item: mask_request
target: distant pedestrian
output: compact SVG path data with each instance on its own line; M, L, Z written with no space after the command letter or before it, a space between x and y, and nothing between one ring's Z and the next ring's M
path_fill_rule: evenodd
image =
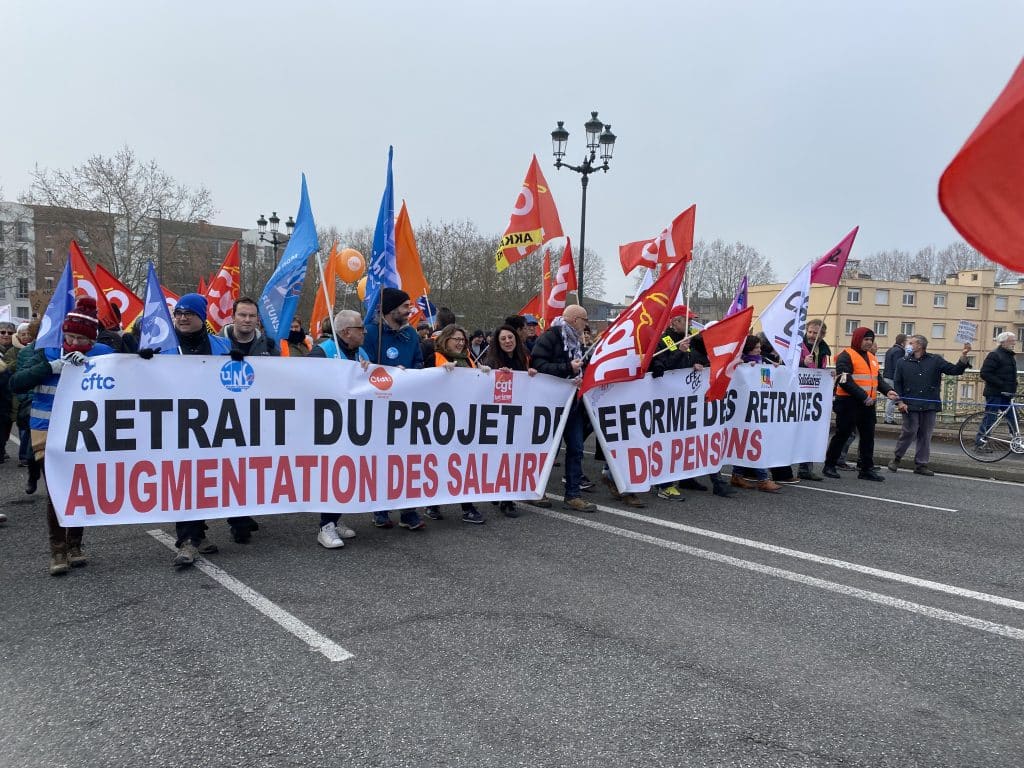
M889 385L893 386L895 377L896 365L898 361L904 359L908 353L906 334L901 333L895 337L893 346L888 349L885 355L882 375ZM888 400L885 409L884 420L886 424L895 424L896 401Z
M986 356L981 368L980 375L985 384L983 392L986 403L986 414L980 426L976 439L976 447L982 451L991 450L984 442L983 434L997 418L998 413L1009 406L1012 398L1011 393L1017 392L1017 368L1014 353L1016 338L1012 332L1003 332L996 337L997 347Z

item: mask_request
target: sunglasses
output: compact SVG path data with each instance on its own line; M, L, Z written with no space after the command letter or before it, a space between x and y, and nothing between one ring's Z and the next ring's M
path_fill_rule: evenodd
M13 333L12 331L2 330L0 330L0 335L12 335Z

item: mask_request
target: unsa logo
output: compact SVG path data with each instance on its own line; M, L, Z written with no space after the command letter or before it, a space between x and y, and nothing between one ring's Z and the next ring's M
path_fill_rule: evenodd
M224 364L220 370L221 385L231 392L241 392L250 388L254 384L255 372L251 365L245 361L231 361Z
M393 384L393 379L383 367L376 367L370 374L369 380L372 385L381 391L385 391L391 388Z

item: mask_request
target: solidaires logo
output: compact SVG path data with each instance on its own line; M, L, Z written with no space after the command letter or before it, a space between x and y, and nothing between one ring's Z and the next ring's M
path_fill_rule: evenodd
M819 388L821 381L822 373L812 373L800 372L798 375L798 383L801 388Z
M255 372L251 365L245 361L236 361L232 360L224 364L220 370L220 378L222 386L229 391L237 393L248 389L254 384Z

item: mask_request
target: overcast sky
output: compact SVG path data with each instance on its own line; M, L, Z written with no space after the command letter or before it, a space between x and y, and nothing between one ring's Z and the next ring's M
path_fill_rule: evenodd
M617 245L654 235L690 203L697 203L696 237L744 241L767 255L783 280L860 224L854 257L887 248L914 249L957 239L935 200L938 177L1024 56L1024 2L1017 0L810 2L649 0L576 2L400 1L151 2L4 0L0 38L0 71L5 72L0 157L0 186L10 200L27 188L32 166L69 167L96 153L110 155L126 143L188 185L206 184L213 193L219 224L250 227L260 213L295 214L301 172L306 171L316 223L347 228L373 224L382 191L388 144L394 144L396 196L407 200L413 221L469 218L485 234L503 231L532 153L540 158L568 234L578 239L581 188L577 174L552 168L550 132L561 119L570 131L568 162L580 162L584 145L583 123L596 109L618 137L611 172L593 177L588 192L587 243L606 264L608 299L620 300L633 286L618 266Z

